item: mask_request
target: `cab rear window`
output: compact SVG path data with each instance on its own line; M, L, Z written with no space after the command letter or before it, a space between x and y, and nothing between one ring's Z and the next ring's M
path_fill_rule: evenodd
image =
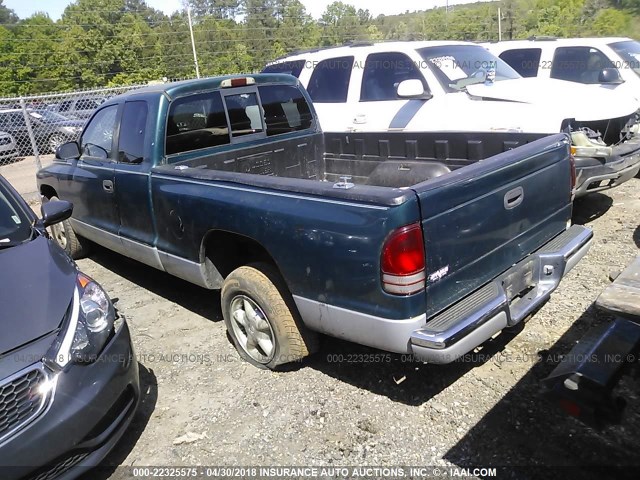
M282 134L310 128L312 123L312 116L309 105L298 88L286 85L270 85L259 87L259 91L263 109L266 127L267 136Z

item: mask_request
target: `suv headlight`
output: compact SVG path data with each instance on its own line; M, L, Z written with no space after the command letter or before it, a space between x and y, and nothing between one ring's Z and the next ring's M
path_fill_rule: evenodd
M107 342L114 328L114 323L116 319L116 313L112 303L108 296L101 286L84 274L78 272L76 288L74 290L73 300L66 331L60 340L54 345L51 360L60 367L65 367L69 362L88 363L96 361Z

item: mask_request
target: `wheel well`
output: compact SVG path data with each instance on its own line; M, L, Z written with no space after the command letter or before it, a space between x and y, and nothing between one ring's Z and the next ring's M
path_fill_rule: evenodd
M40 190L41 195L47 198L50 198L58 195L54 188L48 185L41 185Z
M241 266L256 262L264 262L269 263L277 267L276 263L264 247L254 240L246 236L224 231L214 231L208 233L203 241L202 256L201 260L208 258L225 279L232 271Z

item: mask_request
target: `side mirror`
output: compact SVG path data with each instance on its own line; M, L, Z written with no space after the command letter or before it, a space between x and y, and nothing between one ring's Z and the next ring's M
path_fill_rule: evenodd
M429 92L425 92L423 82L418 79L408 79L410 80L405 80L400 83L397 88L397 93L398 97L402 98L413 99L422 99L427 100L432 98L432 96Z
M67 201L62 200L50 201L41 205L42 222L45 228L63 221L71 217L73 209L73 204Z
M625 83L621 76L619 70L616 68L604 68L600 73L598 78L598 82L602 84L608 84L615 85Z
M74 160L79 159L81 155L80 148L78 143L74 141L61 144L56 150L55 158L63 160Z

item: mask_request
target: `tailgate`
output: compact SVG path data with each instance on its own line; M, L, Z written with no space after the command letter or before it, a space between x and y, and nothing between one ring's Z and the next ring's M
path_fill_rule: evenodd
M552 135L412 187L419 197L427 261L427 317L436 314L469 294L511 267L566 229L571 216L571 176L569 141L566 135Z

